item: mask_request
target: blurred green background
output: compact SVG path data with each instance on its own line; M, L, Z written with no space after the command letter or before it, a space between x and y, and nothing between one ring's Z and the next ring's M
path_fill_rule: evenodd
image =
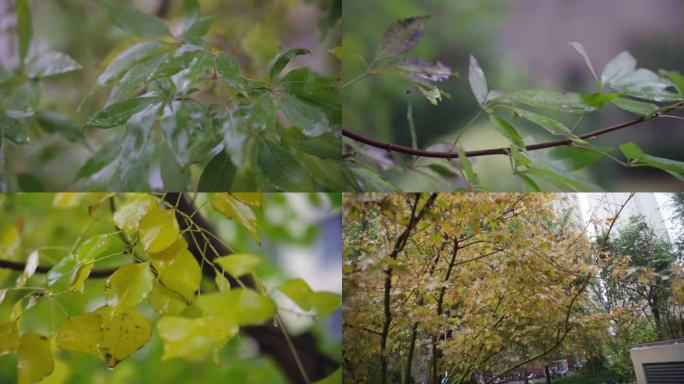
M315 290L341 292L341 219L340 212L341 196L337 194L269 194L264 196L263 209L258 214L261 245L257 244L246 229L226 219L207 205L201 211L214 227L218 236L237 252L248 252L262 256L267 260L258 268L258 274L270 291L289 278L301 277ZM252 383L289 383L275 362L259 353L257 344L245 334L240 334L218 352L218 366L210 358L197 362L188 362L178 358L162 361L163 345L153 326L153 334L149 343L111 371L95 356L60 350L55 351L56 370L46 383ZM53 194L25 193L0 195L0 258L25 262L30 253L40 248L40 265L53 265L65 255L65 250L55 247L71 247L81 233L86 238L92 235L115 231L107 201L90 215L87 207L101 200L105 194L87 194L80 204L72 208L62 209L53 207ZM105 304L105 279L90 278L86 283L84 293L68 293L51 298L41 297L33 308L25 310L20 323L20 332L31 332L51 336L68 315L77 315ZM283 295L274 295L284 321L293 337L306 331L314 334L318 348L336 361L341 361L341 311L327 318L314 321L311 316L303 315ZM16 353L0 357L0 383L16 383ZM13 304L30 292L9 290L0 305L0 324L8 320ZM13 287L19 272L0 269L0 289ZM96 262L95 269L104 269L131 262L124 255ZM154 324L159 316L145 302L137 308ZM27 281L26 287L45 286L45 274L38 273ZM201 286L202 293L216 290L212 279L205 278ZM207 195L198 195L198 207L206 202Z
M478 107L468 84L468 57L475 54L484 69L491 89L509 92L531 88L573 91L593 91L593 81L581 57L566 44L575 40L584 44L599 74L611 58L628 49L638 61L638 66L653 69L672 69L682 71L684 62L681 38L684 33L684 2L675 0L650 1L646 0L577 0L559 1L537 0L380 0L376 1L344 0L343 23L345 52L352 51L370 61L387 27L399 19L421 15L431 15L422 41L409 53L408 57L439 61L461 74L439 86L452 95L453 100L445 100L437 107L430 105L405 82L387 77L371 77L348 86L343 91L344 127L381 140L411 146L411 140L406 115L409 98L413 103L419 148L425 148L437 142L452 142L461 127L477 113ZM633 140L649 154L684 161L682 121L662 119L655 122L640 125L596 140L596 145L615 144ZM684 185L666 174L647 168L625 169L607 160L603 160L581 175L608 190L628 191L683 190ZM501 156L475 159L475 167L485 187L494 190L518 190L522 188L510 173L509 159ZM467 131L460 144L470 150L507 146L506 140L497 133L485 117ZM589 115L580 127L581 133L633 119L632 115L608 105L601 113ZM412 190L430 190L438 187L413 171L390 171L390 177L400 188ZM343 78L349 81L364 70L361 61L349 54L344 63ZM550 138L542 132L520 123L523 136L532 135L538 142ZM571 124L566 115L564 121Z
M216 17L206 40L214 48L228 52L236 58L243 73L255 79L266 77L269 63L279 51L296 47L308 48L313 54L294 59L291 65L309 67L323 74L334 75L339 72L339 62L329 54L329 50L339 45L340 32L331 13L337 0L199 0L203 15ZM94 86L97 78L112 58L138 40L115 26L108 14L94 0L31 0L34 35L29 59L36 52L58 51L67 53L83 66L82 70L49 79L45 82L39 110L61 113L72 119L78 126L83 126L87 119L104 106L107 99L107 91L101 91L78 108ZM28 173L41 182L45 191L64 191L70 186L77 171L90 155L121 130L106 130L88 129L85 133L90 148L69 142L62 137L46 134L36 130L31 131L32 144L28 145L17 145L5 140L3 159L7 168L7 179L16 174ZM18 51L16 33L16 16L12 0L3 0L0 5L0 67L10 70L18 65ZM183 0L119 0L117 1L160 16L167 22L174 34L179 35L183 28ZM2 188L3 176L0 171L0 190L20 190L17 188Z

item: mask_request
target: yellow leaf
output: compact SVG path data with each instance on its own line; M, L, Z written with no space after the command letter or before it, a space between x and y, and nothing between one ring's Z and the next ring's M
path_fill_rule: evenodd
M219 291L222 292L230 290L231 288L230 282L228 280L220 271L216 271L215 278L215 282Z
M336 310L341 306L342 300L341 296L337 294L330 292L315 292L312 296L311 300L313 308L317 312L319 316L323 317L327 316Z
M116 366L119 362L128 357L141 348L149 341L151 334L151 326L148 320L138 312L132 309L125 310L121 314L117 315L110 306L105 306L97 309L96 311L102 318L102 338L100 344L100 349L104 359L108 366L112 367Z
M60 209L67 209L77 207L82 200L84 198L90 194L86 193L76 193L70 192L68 193L56 193L53 198L52 203L52 207Z
M154 277L149 267L149 263L138 263L125 265L121 267L108 278L106 284L106 295L108 305L112 307L116 315L129 308L135 307L143 300L153 287Z
M96 313L86 313L68 319L64 322L58 331L56 337L57 346L60 348L77 352L81 352L97 356L100 356L99 344L102 338L102 319L100 315Z
M164 287L157 282L148 295L147 299L151 307L160 315L175 315L181 313L187 306L187 305L179 294Z
M18 384L28 384L37 383L52 373L54 366L54 362L50 342L47 337L31 333L22 336L19 343L18 352Z
M280 286L278 289L286 295L293 301L301 308L307 311L311 309L312 305L312 298L313 292L309 285L302 279L298 278L289 281Z
M175 256L179 253L187 249L188 245L184 238L181 236L176 239L176 241L166 248L160 252L150 254L152 259L162 260L167 259L173 258Z
M94 266L94 263L91 263L80 266L76 274L74 281L71 285L70 289L79 292L83 293L84 289L84 284L88 277Z
M257 218L252 209L246 204L227 193L213 193L210 197L211 202L215 209L222 213L227 218L234 221L248 229L250 233L255 240L259 241L259 235L257 229Z
M214 352L224 345L226 341L236 335L239 329L237 325L212 317L191 319L179 317L165 317L160 319L157 325L158 331L160 336L164 342L164 350L163 359L167 359L175 357L180 357L193 360L201 359Z
M276 307L272 300L268 297L260 294L253 290L245 288L236 288L228 291L203 295L197 299L197 305L206 317L216 316L230 323L236 323L239 325L256 325L261 324L273 317L276 311Z
M252 207L260 207L261 205L263 193L237 193L233 192L235 193L231 193L232 196Z
M10 321L0 325L0 356L16 352L17 348L19 345L19 337L17 325L16 321Z
M61 384L66 383L69 376L69 365L60 359L55 359L55 366L53 371L50 375L40 382L42 384Z
M140 220L152 209L159 206L159 201L153 196L146 194L133 194L118 208L113 217L114 222L118 228L127 233L132 234L138 231Z
M187 301L191 301L200 285L201 279L201 270L199 265L193 255L188 250L184 250L169 259L162 259L152 258L152 262L158 273L158 278L165 287L182 295Z
M251 254L235 254L227 256L221 257L215 260L215 263L219 264L224 270L234 277L238 278L246 274L254 272L256 268L262 261L261 257Z
M151 253L159 253L172 245L179 238L180 234L178 224L175 217L174 211L170 210L164 210L156 208L149 211L140 221L139 229L141 242L146 250Z

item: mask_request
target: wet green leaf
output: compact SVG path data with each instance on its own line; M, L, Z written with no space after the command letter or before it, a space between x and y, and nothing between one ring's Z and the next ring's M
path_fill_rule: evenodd
M658 111L659 107L654 104L642 102L625 98L618 98L620 99L613 100L612 103L621 109L641 116L647 117L652 115Z
M208 33L215 18L211 17L202 17L195 20L186 30L183 34L181 39L186 42L194 44L199 44L203 41L201 39Z
M302 131L306 136L315 137L320 136L329 131L329 122L325 113L317 107L299 99L295 96L287 95L281 101L284 112L291 123Z
M469 80L472 91L476 99L481 106L487 101L488 93L489 93L486 76L480 65L478 61L474 56L470 56Z
M15 6L17 17L17 31L19 42L19 58L21 63L23 63L28 54L33 34L32 15L29 0L17 0Z
M273 79L277 77L283 70L292 59L298 56L311 54L308 49L300 48L294 48L286 51L278 55L274 61L271 67L270 74L270 78Z
M158 37L171 36L171 32L164 22L156 16L139 11L136 9L128 7L106 0L96 0L96 2L106 9L112 18L115 24L124 30L132 34L143 37Z
M116 103L107 107L90 118L87 123L87 126L99 128L110 128L120 126L126 124L131 117L152 105L162 102L162 99L158 97L138 97Z
M176 315L182 312L187 306L187 305L177 293L165 287L157 282L156 281L153 288L150 292L147 297L148 302L154 311L161 315Z
M75 61L69 56L63 53L57 52L50 52L41 55L37 58L31 61L27 66L27 75L31 78L44 78L63 74L79 70L83 67Z
M47 272L47 285L55 292L62 292L67 290L71 286L75 279L80 265L76 259L75 256L70 254L62 259Z
M76 253L76 258L78 262L85 264L94 262L96 258L104 253L111 245L111 237L108 233L104 235L96 235L83 242L79 247Z
M144 42L136 44L127 49L117 56L105 69L99 77L97 81L97 86L102 87L110 85L117 81L127 73L133 65L152 56L154 56L160 53L164 47L160 42L155 41L153 42Z
M230 158L225 151L221 151L213 158L212 158L205 168L200 178L197 190L204 192L209 192L230 191L236 174L237 169Z
M283 191L301 191L308 190L308 182L306 175L303 171L301 166L292 154L285 148L282 145L263 139L258 142L258 162L262 172L268 181L277 189Z
M7 115L4 111L0 111L0 134L6 138L18 144L27 144L31 142L28 135L28 129L22 120L15 119Z
M492 114L490 116L490 120L496 129L501 133L519 148L525 148L525 144L523 139L515 127L503 119L499 117Z

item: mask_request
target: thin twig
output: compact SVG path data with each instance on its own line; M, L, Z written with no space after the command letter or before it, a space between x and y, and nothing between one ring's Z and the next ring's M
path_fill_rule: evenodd
M434 158L455 159L459 158L459 153L451 151L447 152L441 152L415 149L405 146L384 142L367 137L347 129L342 130L343 135L352 140L391 152L403 153L416 156ZM588 140L649 121L661 117L671 117L671 115L663 115L684 105L684 101L661 109L655 115L655 117L645 116L623 123L590 132L578 137L583 140ZM562 146L570 146L574 144L574 140L569 139L560 140L530 145L526 146L526 151L532 151L545 149ZM496 155L504 155L508 156L510 152L510 148L496 148L490 149L471 151L465 152L465 156L469 158Z

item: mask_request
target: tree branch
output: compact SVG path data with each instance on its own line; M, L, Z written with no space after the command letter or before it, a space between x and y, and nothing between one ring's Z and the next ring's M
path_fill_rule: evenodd
M459 153L451 151L447 152L430 151L384 142L370 138L344 128L342 131L343 135L350 139L367 145L385 150L389 152L397 152L421 157L451 159L455 159L459 158ZM663 116L660 115L667 113L684 106L684 101L673 105L661 108L655 115L655 117L642 117L623 123L590 132L581 136L579 139L588 140L649 121ZM510 155L510 148L495 148L490 149L471 151L465 152L465 156L469 158L498 155ZM575 143L570 139L560 140L526 146L526 151L532 151L552 148L562 146L569 146Z
M0 269L8 269L18 271L20 272L25 270L26 263L22 262L12 261L4 259L0 259ZM92 270L89 276L95 278L106 278L112 274L117 270L114 268L110 269ZM41 266L39 265L36 269L36 273L47 273L54 267L50 266Z

